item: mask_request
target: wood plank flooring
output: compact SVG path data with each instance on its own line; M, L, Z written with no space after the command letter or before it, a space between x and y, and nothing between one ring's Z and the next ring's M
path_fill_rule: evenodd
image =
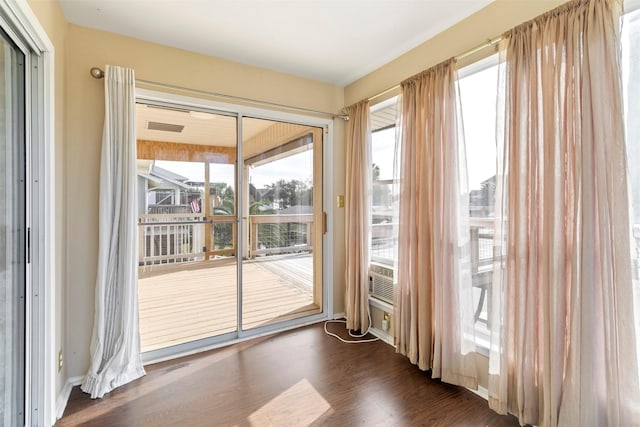
M221 260L189 265L185 264L139 272L139 297L141 346L143 352L231 332L237 329L237 276L235 260ZM244 294L243 299L243 329L248 329L270 323L313 314L320 312L320 308L313 304L311 279L312 275L311 256L291 260L274 257L274 261L244 262L243 267Z
M430 379L429 373L420 371L404 357L396 354L392 347L382 342L355 344L345 344L325 334L321 323L184 358L148 366L146 376L112 392L102 399L92 400L75 387L63 417L56 426L244 426L518 426L517 420L510 416L500 416L489 409L486 401L467 390ZM332 324L328 328L344 335L344 325Z

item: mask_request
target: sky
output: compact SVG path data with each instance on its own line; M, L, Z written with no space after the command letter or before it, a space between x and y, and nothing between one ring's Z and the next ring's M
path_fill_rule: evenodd
M495 124L496 120L496 105L498 81L498 67L494 66L458 80L459 84L463 115L464 135L469 190L480 189L482 182L496 174ZM380 167L380 179L393 179L393 166L395 147L395 129L393 128L372 133L372 163Z
M384 180L393 179L393 166L395 151L395 127L383 130L372 133L372 163L380 167L380 174L379 179Z
M495 138L496 118L496 106L498 82L498 65L491 67L463 78L459 80L459 86L463 117L465 147L469 190L480 189L482 182L496 174L496 142Z
M250 182L257 188L262 188L281 179L288 180L296 179L307 182L310 182L312 178L312 150L308 150L264 165L252 168L250 176ZM202 163L167 161L158 160L154 163L159 167L186 177L193 181L204 181L204 168ZM218 164L212 164L212 170L210 174L210 181L214 183L224 182L233 188L234 182L235 174L233 165Z

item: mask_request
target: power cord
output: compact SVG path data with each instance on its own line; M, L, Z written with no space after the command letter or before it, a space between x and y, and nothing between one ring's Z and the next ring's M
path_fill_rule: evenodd
M374 342L379 340L378 337L370 339L358 340L348 340L344 339L336 334L328 331L327 324L332 323L337 323L346 324L346 320L327 320L324 324L324 330L327 335L337 338L341 342L350 344L365 343ZM366 330L361 334L356 334L349 330L348 332L350 337L355 338L361 338L365 336L369 333L371 323L371 317L369 312L368 317L368 326Z

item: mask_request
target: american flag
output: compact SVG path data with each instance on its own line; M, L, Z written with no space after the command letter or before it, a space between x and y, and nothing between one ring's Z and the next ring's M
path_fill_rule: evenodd
M193 199L190 203L190 208L191 206L192 213L200 213L200 200L198 199Z

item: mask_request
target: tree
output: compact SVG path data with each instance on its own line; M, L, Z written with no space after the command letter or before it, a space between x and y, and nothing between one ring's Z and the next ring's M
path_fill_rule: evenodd
M235 214L235 194L233 188L226 183L222 182L220 183L211 183L209 187L211 196L219 199L217 205L213 210L213 214L226 216ZM214 247L217 249L222 249L232 247L233 243L233 231L232 224L213 224L214 240Z
M282 179L275 183L266 185L268 191L265 195L264 198L273 204L277 204L282 209L297 205L311 205L312 189L305 182L295 179L287 181Z
M233 215L235 212L235 196L234 189L224 182L218 183L211 183L209 187L210 195L217 198L218 202L215 206L214 211L214 215Z
M263 199L258 201L254 201L250 203L249 211L249 215L272 214L274 213L273 209L260 209L270 205L269 201Z

